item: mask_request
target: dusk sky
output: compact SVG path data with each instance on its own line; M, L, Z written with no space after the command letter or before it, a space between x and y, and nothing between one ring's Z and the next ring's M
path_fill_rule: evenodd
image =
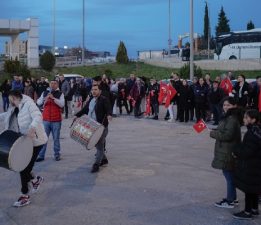
M125 42L130 57L137 57L137 50L152 50L168 48L168 0L85 0L86 12L86 40L85 44L86 48L96 51L111 51L114 55L120 40ZM25 19L29 17L38 17L40 21L40 44L45 45L52 45L52 8L53 0L2 0L0 19ZM57 26L56 33L56 44L60 47L67 46L71 47L81 45L82 29L82 0L56 0L56 22ZM232 30L245 30L247 22L251 19L257 28L261 28L261 18L260 14L261 0L209 0L210 17L212 33L217 23L218 14L222 5L223 5L228 18L230 19L230 25ZM172 33L173 45L177 45L178 35L189 32L189 0L172 0ZM205 0L194 0L195 24L195 33L203 34L203 23ZM0 51L3 52L4 41L9 39L0 36ZM21 38L26 39L25 34Z

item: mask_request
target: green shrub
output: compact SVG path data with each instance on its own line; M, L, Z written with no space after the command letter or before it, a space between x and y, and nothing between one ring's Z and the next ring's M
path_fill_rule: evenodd
M48 51L44 53L40 58L40 65L42 69L51 72L55 65L55 56L50 52Z

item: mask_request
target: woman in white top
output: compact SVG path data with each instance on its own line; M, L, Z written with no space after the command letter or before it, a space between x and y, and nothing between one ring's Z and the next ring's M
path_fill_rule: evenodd
M9 95L9 98L11 106L7 112L0 114L0 120L4 120L5 124L5 130L12 130L32 138L34 148L32 158L28 166L24 170L20 172L21 182L21 190L22 194L14 204L15 207L19 207L24 206L30 204L29 187L29 183L32 187L32 192L36 192L43 181L43 178L39 176L35 176L31 173L36 159L42 147L48 141L46 134L44 130L42 119L42 115L40 111L32 99L29 97L16 90L12 90Z

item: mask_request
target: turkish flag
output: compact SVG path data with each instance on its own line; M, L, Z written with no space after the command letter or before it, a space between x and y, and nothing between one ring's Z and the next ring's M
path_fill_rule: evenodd
M258 103L258 109L260 113L261 111L261 86L259 90Z
M158 98L159 104L163 104L162 103L167 92L167 84L163 83L164 82L160 82L160 88L159 97Z
M177 93L176 89L171 85L170 84L166 87L168 88L167 91L167 96L166 100L165 107L168 108L170 104L172 99L174 98Z
M199 121L199 122L193 125L193 127L197 133L200 133L207 128L207 127L204 121L202 120Z
M228 93L232 93L233 87L233 86L229 78L225 78L225 79L221 81L220 88L222 88L225 94L228 95L230 94Z

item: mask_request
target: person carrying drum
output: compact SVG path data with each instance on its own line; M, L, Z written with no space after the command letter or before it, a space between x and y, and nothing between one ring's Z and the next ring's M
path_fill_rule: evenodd
M95 173L99 171L99 167L103 165L107 165L108 164L108 160L105 154L104 147L105 140L108 133L108 125L110 120L111 122L112 118L112 111L109 99L104 96L101 95L102 89L101 91L101 86L97 85L93 85L92 88L91 93L92 91L92 96L82 110L75 114L75 119L82 116L82 115L86 114L91 118L99 123L101 123L105 128L101 137L95 147L97 149L95 162L92 167L91 173Z
M0 114L0 120L4 120L5 124L5 130L11 130L22 134L27 136L31 138L34 146L33 150L33 154L30 163L24 170L20 172L21 184L21 194L17 201L12 205L16 207L21 207L30 204L29 187L30 185L32 193L34 193L38 191L40 185L43 181L43 177L33 175L32 170L36 159L42 147L47 141L47 137L44 131L41 112L40 111L32 99L26 95L22 95L19 90L12 90L9 94L9 100L11 105L7 112Z

